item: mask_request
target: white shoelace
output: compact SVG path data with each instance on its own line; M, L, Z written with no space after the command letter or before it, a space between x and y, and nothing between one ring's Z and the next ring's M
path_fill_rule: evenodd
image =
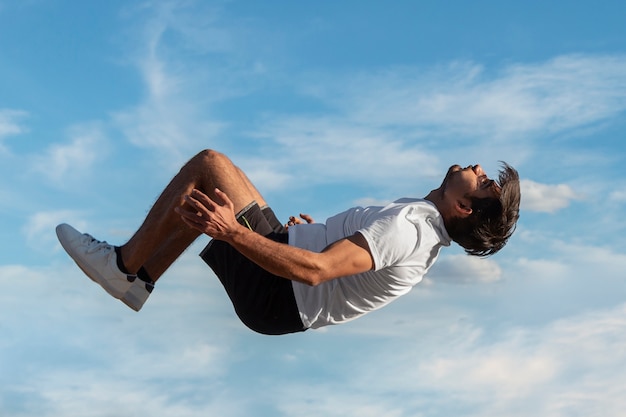
M90 235L88 234L84 234L84 239L89 239L89 243L87 244L87 248L86 253L89 254L105 249L105 250L109 251L113 249L112 245L109 244L105 241L100 241L94 238Z

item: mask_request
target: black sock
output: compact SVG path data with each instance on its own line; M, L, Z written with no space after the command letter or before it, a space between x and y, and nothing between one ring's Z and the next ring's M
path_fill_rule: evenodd
M137 277L143 281L149 283L153 283L152 279L151 278L146 270L142 265L137 273Z
M124 264L121 253L121 247L116 246L114 247L116 254L116 259L117 265L120 271L125 274L129 274L129 273Z
M117 246L114 247L116 254L116 259L117 265L121 272L125 274L130 274L126 268L123 261L121 253L121 248ZM149 283L153 283L153 281L146 270L142 265L139 270L135 275L140 279L145 282Z

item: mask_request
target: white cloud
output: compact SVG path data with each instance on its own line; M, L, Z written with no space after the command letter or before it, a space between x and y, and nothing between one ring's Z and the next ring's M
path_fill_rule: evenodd
M4 149L2 142L6 137L13 135L17 135L25 132L25 127L19 122L26 117L28 113L19 110L3 109L0 108L0 152Z
M339 179L380 184L401 184L400 189L423 179L439 179L449 165L471 159L525 159L533 155L533 140L602 122L626 110L625 90L626 59L622 56L600 56L569 55L538 63L515 63L493 70L471 62L454 62L433 68L399 67L372 72L290 74L289 78L279 79L280 68L260 72L253 69L259 65L243 40L266 36L238 21L230 21L216 8L188 9L185 2L168 2L131 11L148 15L147 22L131 37L132 64L138 69L147 91L137 105L113 113L113 120L132 144L141 148L157 150L172 166L178 166L202 147L232 147L231 140L240 136L257 138L260 151L252 158L246 148L244 167L262 190L279 189L299 181L314 185ZM231 125L214 115L213 107L266 87L269 83L278 83L292 95L304 94L317 99L325 110L312 116L301 112L277 113L262 108L264 117L242 127ZM538 210L555 210L554 206L541 205ZM468 148L468 140L474 141L476 146ZM274 162L267 168L268 158Z
M428 279L437 282L441 282L457 284L486 283L494 282L500 280L502 275L502 270L494 260L460 254L458 255L443 255L432 268L428 275Z
M23 111L6 109L0 109L0 138L5 136L18 134L23 132L24 128L18 124L18 120L27 116L27 113Z
M350 345L349 353L336 352L339 357L332 379L320 384L293 382L276 393L276 401L286 398L288 402L282 408L293 414L301 404L308 404L302 415L360 415L346 406L359 404L377 411L390 410L393 415L409 417L426 413L433 417L453 415L491 417L502 416L523 417L531 415L554 417L579 414L591 417L620 417L626 404L626 385L623 378L626 353L621 347L626 341L626 305L614 309L600 310L572 316L537 326L521 327L504 326L498 330L477 327L473 323L459 322L454 327L402 327L402 343L396 340L385 343L378 339L363 339Z
M337 180L369 182L379 184L419 184L425 177L434 182L451 163L506 159L514 163L531 158L534 152L534 142L555 134L567 134L608 120L626 110L626 58L619 56L579 56L573 55L535 64L512 64L494 74L477 65L456 63L434 69L411 67L388 69L380 72L326 76L319 73L294 80L302 92L316 98L328 109L326 114L267 114L252 135L263 140L258 158L263 161L271 157L280 173L288 173L284 180L316 183ZM562 209L579 196L567 185L548 186L524 180L523 204L525 209L546 212Z
M626 308L621 306L613 310L600 311L582 315L555 322L538 329L512 329L502 335L500 341L490 342L482 339L470 346L451 347L449 352L433 361L425 360L420 367L421 380L428 381L428 386L450 393L454 398L459 396L469 403L475 402L481 405L480 412L467 414L486 416L509 415L522 416L531 415L554 416L569 415L574 411L589 416L618 416L626 403L622 395L611 395L626 390L622 377L626 356L620 346L625 342Z
M61 223L67 221L67 219L73 219L73 225L82 231L86 226L86 221L78 220L81 216L80 212L69 210L61 210L57 211L49 211L37 212L29 216L22 231L26 237L26 241L30 246L42 251L50 251L51 248L59 245L54 231L56 226Z
M304 391L300 383L292 387L282 387L280 391L286 401L279 402L279 409L284 416L315 417L321 416L334 417L397 417L406 416L402 409L404 405L401 401L396 402L385 400L381 395L373 393L367 394L363 392L344 392L350 390L342 390L341 395L337 396L337 391L323 383L308 386Z
M223 291L192 250L166 274L141 314L132 313L83 276L62 252L50 267L0 266L0 327L3 335L0 345L0 414L11 415L12 392L28 400L36 412L22 414L99 416L144 414L161 416L281 414L341 416L357 415L416 416L561 416L618 417L626 407L624 335L626 309L600 310L545 323L557 313L540 313L542 321L525 327L510 322L506 307L535 311L569 303L568 298L589 298L590 292L620 294L625 257L616 249L560 246L555 257L536 260L523 255L514 264L517 288L493 259L482 260L462 255L442 256L431 280L459 284L501 281L501 285L420 286L395 305L341 328L276 339L254 336L238 322ZM261 188L293 190L303 186L346 181L356 185L370 181L391 194L412 187L425 191L416 180L441 181L443 158L470 157L479 152L494 153L504 149L476 147L495 138L500 145L512 137L522 151L516 158L531 157L535 139L609 120L624 111L624 57L570 56L533 64L514 64L496 72L473 63L454 63L436 68L399 68L373 73L339 75L329 72L306 79L295 72L285 81L294 95L315 84L320 112L311 116L295 110L285 114L267 113L264 119L234 130L230 138L260 139L241 151L237 143L228 144ZM226 127L209 109L222 100L243 95L269 79L274 69L264 62L246 62L240 38L246 27L223 31L214 15L189 13L175 1L161 4L144 28L134 63L144 83L145 93L138 102L114 113L113 120L135 147L159 151L175 165L202 147L217 147ZM67 143L52 145L30 164L56 184L88 176L108 147L101 127L85 125L71 132ZM569 187L523 181L524 209L551 212L562 209L580 196ZM67 218L80 218L80 212L48 211L31 214L22 230L32 247L44 249L54 242L54 224ZM5 137L23 133L22 112L0 111L0 147ZM540 306L528 281L549 281ZM553 243L552 230L544 230L544 243ZM618 190L610 196L614 202L624 201ZM465 141L478 149L466 154ZM498 294L489 300L483 295L490 291ZM382 201L384 194L363 201ZM588 303L576 307L590 311Z
M108 149L108 144L101 127L97 124L83 124L72 127L69 131L70 143L64 144L55 143L49 146L43 154L35 156L31 164L34 171L41 175L42 179L58 184L74 183L81 180L90 173L95 163L104 159Z
M150 98L134 108L124 111L116 112L113 116L114 122L122 131L132 144L141 148L154 149L166 157L171 165L179 166L192 155L204 147L217 135L221 128L221 124L217 122L202 121L195 108L178 97L167 97L162 101ZM207 140L203 145L202 140Z
M385 131L366 126L356 125L334 117L310 117L296 116L268 122L254 134L267 142L267 146L262 146L258 156L246 158L242 164L245 167L266 163L270 157L274 169L287 175L290 181L307 184L316 184L332 182L357 182L369 184L383 184L391 191L397 186L406 190L406 183L415 183L423 179L441 181L446 171L439 167L439 160L420 145L409 144ZM283 188L286 184L273 184L275 188ZM434 189L439 183L431 183Z
M404 315L397 317L383 309L355 324L296 337L265 338L251 334L234 317L226 295L192 250L166 274L142 312L133 314L82 275L69 259L53 267L37 270L17 266L0 268L0 283L11 290L0 295L0 326L6 336L0 344L0 359L31 363L28 368L3 365L3 381L11 378L4 395L28 394L31 407L46 407L36 415L75 415L100 416L146 412L166 416L188 416L201 414L248 415L262 406L277 410L272 415L335 416L387 415L411 417L429 410L432 417L455 415L483 417L537 415L559 417L580 409L589 417L618 417L623 409L626 390L623 379L626 355L620 347L626 342L626 307L588 312L534 326L504 325L493 330L478 319L456 320L463 307L454 310L440 293L428 307L419 287L406 299ZM625 260L606 250L566 246L564 254L575 259L594 259L594 264L611 263L621 271ZM471 256L450 256L451 265L485 274L484 263L464 264ZM540 263L525 269L522 263L519 275L539 275L544 267ZM465 292L464 302L472 303L469 286L451 287L442 292ZM257 384L270 384L273 390L255 391ZM40 366L42 348L46 353L46 366ZM394 318L402 318L405 323L397 324ZM354 331L366 327L369 332Z
M0 285L10 290L0 293L0 326L4 334L0 347L0 366L3 370L0 380L0 413L4 415L40 415L45 416L68 415L96 416L148 414L168 416L217 415L239 415L242 405L231 398L232 392L220 382L228 368L240 358L234 339L248 333L242 325L237 326L226 296L195 254L186 255L169 272L168 283L159 284L141 313L134 313L85 277L65 254L59 254L61 262L49 267L31 268L18 265L0 265Z
M41 396L42 401L49 408L37 415L56 416L60 415L71 416L100 417L115 415L156 415L166 417L188 417L200 415L240 415L241 406L236 399L230 398L228 392L222 388L215 387L213 391L207 394L207 400L197 403L184 399L186 391L194 388L187 384L175 383L171 386L164 387L148 384L139 384L129 375L113 375L108 372L96 373L87 371L65 372L52 373L36 383L39 389L36 396ZM173 357L177 354L172 352Z
M173 1L126 9L129 15L145 14L146 21L138 32L131 34L128 60L137 68L146 89L145 95L137 105L113 113L113 120L132 144L141 148L154 149L176 167L200 149L217 140L217 136L224 127L224 123L211 117L208 104L237 94L243 83L233 75L234 70L213 54L223 54L236 48L232 46L232 32L220 28L215 16L217 12L207 7L200 11L195 8L187 9L188 3ZM214 57L210 62L202 62L207 56Z
M537 259L519 258L516 263L516 267L522 272L518 276L540 277L544 277L544 279L559 280L567 277L572 271L568 266L561 261L557 260Z
M513 64L494 74L474 63L453 63L432 69L407 67L349 76L334 82L330 80L313 89L308 89L309 93L337 105L355 121L379 126L409 126L422 137L435 136L512 139L537 137L541 134L560 132L605 120L626 110L626 58L622 56L596 56L570 55L535 64Z
M571 201L582 198L574 192L569 186L564 184L552 185L538 183L530 180L521 180L520 183L522 197L521 202L521 209L524 210L553 213L561 209L568 207Z
M626 202L626 191L618 190L619 191L614 191L609 194L609 199L612 201L620 203Z
M563 255L565 259L574 259L581 260L575 271L581 274L585 273L589 276L593 276L602 270L602 274L596 278L607 278L620 279L624 276L623 272L626 271L626 254L621 247L611 247L609 243L605 246L594 246L587 244L577 244L570 241L559 242L553 241L553 245L559 249Z

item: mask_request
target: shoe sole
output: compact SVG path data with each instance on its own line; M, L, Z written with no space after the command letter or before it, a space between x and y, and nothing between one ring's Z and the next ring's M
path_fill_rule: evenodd
M128 307L135 311L135 312L139 312L143 305L138 306L136 301L132 300L129 299L129 298L125 296L119 299L119 300Z
M150 295L151 291L148 291L146 287L146 283L137 278L138 282L136 280L120 299L124 304L133 310L137 312L141 309L147 300Z

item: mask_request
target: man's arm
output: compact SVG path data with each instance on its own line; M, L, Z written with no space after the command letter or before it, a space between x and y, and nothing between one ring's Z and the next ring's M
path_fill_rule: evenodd
M187 203L197 211L191 211L180 208L176 210L188 225L216 239L226 241L245 256L273 274L310 285L316 285L329 280L370 270L375 266L365 239L360 233L338 241L330 245L320 253L310 251L272 241L248 229L237 222L234 215L233 206L229 198L219 190L215 191L217 196L222 199L222 204L218 204L198 190L194 190L191 195L186 197Z

